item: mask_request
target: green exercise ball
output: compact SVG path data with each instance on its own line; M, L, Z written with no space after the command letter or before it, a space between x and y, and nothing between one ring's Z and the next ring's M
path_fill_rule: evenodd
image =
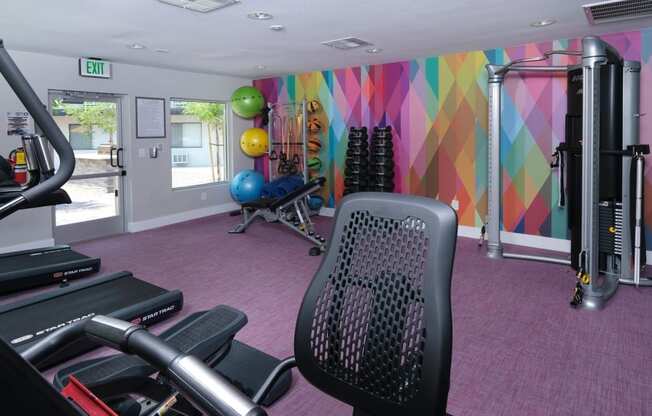
M232 95L231 100L232 107L234 112L241 117L248 119L252 118L261 113L265 105L265 100L261 92L257 88L250 86L244 86L237 89Z

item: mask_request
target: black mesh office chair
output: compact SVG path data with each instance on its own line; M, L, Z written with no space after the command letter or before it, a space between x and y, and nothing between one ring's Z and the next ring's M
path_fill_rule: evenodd
M327 253L305 296L299 315L295 335L295 357L286 360L277 367L253 400L259 404L281 374L296 365L307 380L326 393L354 407L354 416L445 416L451 362L452 332L450 290L457 231L456 215L450 207L430 199L389 194L363 193L346 197L337 212L334 230ZM60 395L26 362L0 341L0 384L7 399L1 404L5 410L28 410L26 414L82 415ZM228 394L217 401L230 399Z
M359 193L344 199L336 215L336 222L327 253L307 292L300 310L295 336L296 364L303 376L322 391L354 407L354 416L445 415L451 362L452 334L450 287L457 232L456 213L448 206L431 199L393 194Z

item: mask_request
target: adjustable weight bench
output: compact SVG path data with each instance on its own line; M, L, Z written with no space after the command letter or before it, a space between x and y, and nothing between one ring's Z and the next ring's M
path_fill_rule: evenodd
M241 210L244 221L233 228L229 233L244 233L257 217L263 218L267 222L280 222L310 241L316 245L310 249L310 255L318 255L325 251L325 239L315 232L313 223L310 218L310 211L307 204L307 200L310 194L319 190L325 182L325 177L319 177L308 182L299 188L279 198L264 198L241 204Z

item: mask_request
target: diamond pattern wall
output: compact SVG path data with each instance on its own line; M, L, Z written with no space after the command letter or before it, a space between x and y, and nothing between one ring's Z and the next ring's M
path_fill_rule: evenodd
M342 196L344 162L348 127L392 125L395 129L396 191L433 197L448 203L459 200L459 224L479 227L485 219L487 208L487 76L484 67L487 63L501 63L521 57L538 55L550 49L580 49L579 39L530 44L509 48L459 53L395 63L308 73L255 81L255 85L262 90L268 101L298 101L304 99L320 99L327 119L322 134L322 175L329 179L324 195L332 208ZM553 77L530 74L510 74L505 84L503 99L503 130L501 134L503 173L503 226L506 231L563 238L567 236L565 211L558 207L558 174L549 167L550 156L564 135L564 119L566 108L566 83L563 75ZM651 28L640 31L604 35L604 39L616 47L625 58L642 61L641 113L652 114L652 37ZM646 211L648 238L652 240L652 159L646 169ZM652 142L652 117L642 117L641 138L644 143ZM576 57L555 57L555 64L564 65L575 62Z

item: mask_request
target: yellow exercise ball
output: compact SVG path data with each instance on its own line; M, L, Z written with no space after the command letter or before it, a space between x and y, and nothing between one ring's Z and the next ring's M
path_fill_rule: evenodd
M247 155L251 157L259 157L265 154L268 149L268 133L264 129L258 128L250 128L243 133L241 137L240 143L242 151Z

